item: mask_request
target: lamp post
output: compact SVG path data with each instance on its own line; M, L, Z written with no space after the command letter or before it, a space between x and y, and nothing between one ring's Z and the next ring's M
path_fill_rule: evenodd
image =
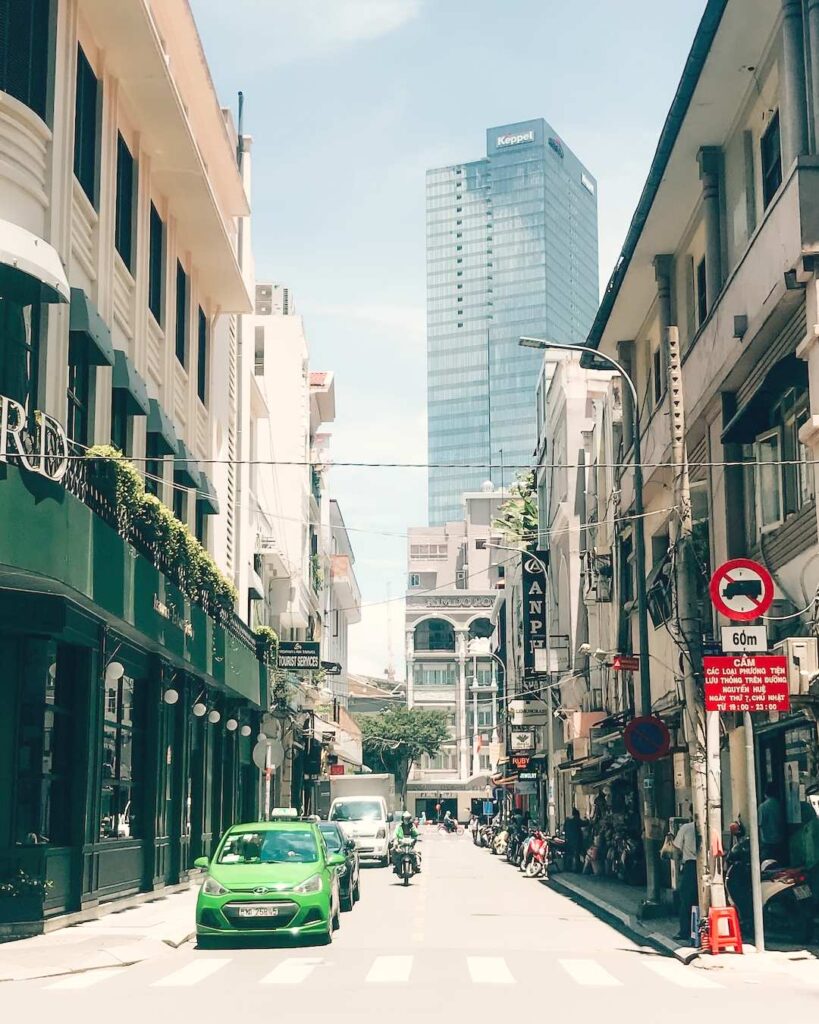
M546 729L547 751L547 815L549 831L554 835L557 829L555 799L554 742L553 730L554 726L552 715L552 690L559 683L550 681L542 690L548 706L548 717ZM523 554L535 561L543 574L545 584L548 578L548 570L545 562L536 555L523 549L505 545L489 544L490 548ZM548 594L544 592L544 610L547 627L546 634L548 639L550 634L549 619L549 601Z
M648 610L645 571L645 544L643 490L643 471L641 457L640 405L637 389L631 377L622 364L607 354L591 350L583 345L553 342L544 339L521 337L518 345L527 348L591 354L607 363L621 376L631 393L634 424L633 449L634 473L634 498L635 516L634 521L635 557L637 565L636 590L638 621L639 665L639 698L637 708L639 715L650 715L652 710L649 664ZM649 838L646 818L654 816L654 780L652 766L644 764L641 771L643 790L644 832L644 845L647 877L646 898L643 909L646 916L650 916L652 909L659 906L658 850L656 840Z

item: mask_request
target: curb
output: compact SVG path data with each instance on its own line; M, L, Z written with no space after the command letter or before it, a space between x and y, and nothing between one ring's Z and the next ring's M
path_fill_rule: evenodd
M554 877L545 882L552 890L572 898L596 916L619 928L631 937L648 942L661 952L669 953L685 965L689 965L699 957L699 951L692 947L680 947L673 940L661 933L646 930L642 921L634 915L630 914L559 877Z

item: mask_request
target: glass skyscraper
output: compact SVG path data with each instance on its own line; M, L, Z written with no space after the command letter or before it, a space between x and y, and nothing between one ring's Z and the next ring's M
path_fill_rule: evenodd
M518 347L518 337L526 335L573 343L584 342L599 303L596 181L543 118L487 129L486 158L426 172L429 516L430 526L462 518L462 493L477 490L485 479L507 486L520 469L531 465L536 438L535 391L543 354ZM474 463L479 469L434 468L441 463Z

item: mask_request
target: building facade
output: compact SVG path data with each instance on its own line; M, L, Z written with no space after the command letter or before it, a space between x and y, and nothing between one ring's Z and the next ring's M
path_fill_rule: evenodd
M485 158L428 171L426 177L429 506L429 523L438 526L461 516L461 494L476 489L487 476L498 487L509 483L519 469L529 466L537 434L530 399L541 366L537 355L517 345L522 334L573 343L583 342L598 303L596 180L543 119L487 129ZM456 469L451 463L471 463L488 468Z
M504 585L504 553L492 545L502 542L492 524L505 496L487 481L485 490L464 494L465 517L446 526L410 528L408 539L408 586L406 598L407 706L442 710L448 717L450 739L435 758L425 758L411 773L407 791L408 810L434 816L436 802L464 819L470 812L472 799L483 798L498 759L497 738L499 708L503 679L488 643L493 630L491 617L496 595Z
M258 772L250 755L267 694L267 665L237 600L228 560L211 522L229 496L216 490L210 464L219 449L221 393L237 317L252 308L240 257L239 225L250 213L231 120L216 99L187 2L126 0L113 18L105 5L80 0L38 0L6 25L2 40L0 200L0 646L6 709L0 733L0 879L19 887L25 899L0 899L0 931L41 928L43 917L94 910L102 901L183 883L194 857L208 854L226 824L258 813Z

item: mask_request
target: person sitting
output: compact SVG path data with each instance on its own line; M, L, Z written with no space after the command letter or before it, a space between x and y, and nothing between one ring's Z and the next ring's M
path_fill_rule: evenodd
M399 866L402 853L400 849L402 842L411 840L413 844L418 840L419 832L413 823L412 818L408 811L404 811L394 835L393 846L393 864L395 873L399 873ZM421 870L421 861L420 854L413 845L412 853L415 859L415 869L419 874Z

